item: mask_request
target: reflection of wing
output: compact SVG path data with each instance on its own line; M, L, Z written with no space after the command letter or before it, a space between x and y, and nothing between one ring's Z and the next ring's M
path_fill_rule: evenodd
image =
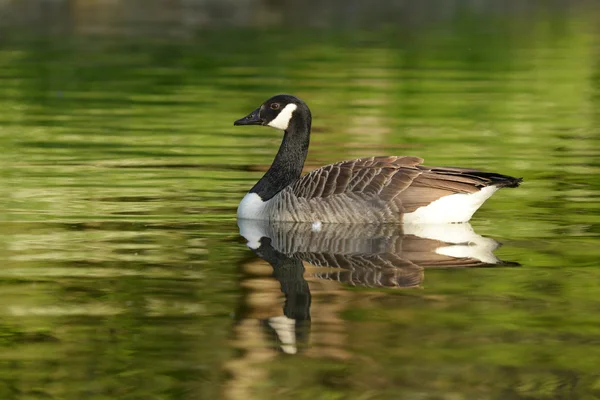
M420 285L423 279L423 268L416 265L392 253L370 254L340 255L324 253L296 253L295 256L317 267L322 267L314 271L312 275L322 279L333 280L356 286L381 287L415 287Z
M291 260L300 260L324 269L319 271L313 269L316 276L325 279L332 279L355 285L390 287L412 287L420 285L423 279L422 268L475 267L487 266L503 263L493 255L493 251L498 247L498 243L492 239L485 238L475 233L469 224L417 225L368 224L364 225L357 224L349 225L326 224L315 226L310 224L245 220L238 221L242 235L248 240L248 245L256 249L258 255L266 242L261 238L269 238L268 244L282 257L287 257ZM265 259L273 265L274 260Z

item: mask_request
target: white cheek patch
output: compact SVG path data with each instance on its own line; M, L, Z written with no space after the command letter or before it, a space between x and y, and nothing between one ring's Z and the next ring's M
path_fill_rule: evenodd
M297 108L296 104L291 103L286 105L282 111L278 114L276 118L267 124L267 125L280 130L285 130L287 129L293 113Z

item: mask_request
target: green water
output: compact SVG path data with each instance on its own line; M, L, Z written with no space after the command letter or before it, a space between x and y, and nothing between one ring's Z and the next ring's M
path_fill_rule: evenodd
M0 54L0 399L266 399L280 396L296 399L590 399L600 397L600 68L599 11L583 6L562 14L543 13L521 18L475 18L430 26L411 34L391 26L374 31L328 30L212 30L176 40L103 36L33 36L28 31L4 37ZM238 202L271 162L281 139L277 130L231 125L274 93L295 93L313 108L313 130L307 168L369 155L419 155L430 165L458 165L525 177L521 188L499 191L471 220L475 232L503 243L495 255L522 267L427 269L418 288L371 288L305 275L312 295L309 343L295 355L285 354L265 327L264 319L282 314L283 295L269 265L248 249L236 226L235 212Z

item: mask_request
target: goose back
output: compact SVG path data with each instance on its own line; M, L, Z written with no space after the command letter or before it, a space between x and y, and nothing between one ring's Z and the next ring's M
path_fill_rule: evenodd
M387 157L371 157L339 162L319 168L303 176L284 189L266 204L268 208L267 213L273 219L298 222L363 223L374 221L396 223L405 222L403 217L415 212L451 195L459 194L464 195L460 199L464 204L469 195L474 195L471 208L456 218L448 214L449 223L467 221L480 205L498 188L517 186L520 180L508 176L461 168L432 167L422 166L422 158L406 156L389 156ZM441 206L443 212L450 214L454 213L453 204L448 203Z

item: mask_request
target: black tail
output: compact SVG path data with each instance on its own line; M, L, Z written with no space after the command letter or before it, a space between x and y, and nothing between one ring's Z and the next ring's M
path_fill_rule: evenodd
M499 188L508 187L518 187L523 179L491 172L486 172L473 169L450 167L427 167L423 166L422 169L429 169L430 171L440 173L444 175L454 175L475 178L477 182L472 183L477 187L496 186Z
M479 171L474 172L469 172L470 175L478 176L490 180L489 186L497 186L498 188L502 188L506 187L509 188L513 188L518 187L523 180L523 178L516 178L511 176L494 173L485 172Z

